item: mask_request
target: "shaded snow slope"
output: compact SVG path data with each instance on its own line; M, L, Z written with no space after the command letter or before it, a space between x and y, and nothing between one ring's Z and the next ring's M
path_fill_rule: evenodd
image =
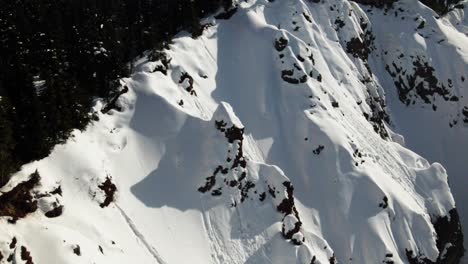
M456 263L461 253L461 233L454 200L447 182L449 176L463 218L467 213L463 190L468 128L464 118L466 83L461 77L466 74L468 61L465 10L460 8L437 20L431 10L414 1L400 1L392 10L375 9L347 1L320 3L299 0L242 2L229 20L209 18L204 23L211 23L197 40L181 33L157 61L139 60L131 78L121 80L128 91L117 100L121 109L102 114L103 103L98 101L94 109L100 118L85 131L76 133L66 144L57 146L48 158L26 165L1 192L10 194L20 182L25 182L36 169L42 178L31 190L38 209L13 223L12 218L2 217L0 257L2 263L27 263L27 251L35 263L416 263ZM409 149L430 157L430 162Z
M434 13L428 9L415 4L400 4L404 10L417 10L417 15L407 11L398 14L397 20L376 12L369 17L378 47L374 54L375 61L373 65L374 73L378 75L381 85L386 89L386 97L394 129L405 137L406 146L427 158L432 162L440 162L447 170L449 177L449 182L455 198L463 226L468 229L468 194L466 190L466 182L468 178L468 105L468 36L466 14L468 4L465 0L460 6L441 19L436 19ZM408 78L401 74L396 77L390 76L384 72L394 72L395 65L408 75L416 76L414 86L419 87L419 83L423 83L423 88L416 88L409 92L405 99L400 98L406 93L394 87L399 87L400 77L408 84ZM416 70L423 74L414 74L416 61L423 61L429 65L425 71ZM468 236L465 236L465 248L468 243ZM410 26L406 21L412 19ZM381 69L389 64L387 70ZM431 91L430 87L438 87Z

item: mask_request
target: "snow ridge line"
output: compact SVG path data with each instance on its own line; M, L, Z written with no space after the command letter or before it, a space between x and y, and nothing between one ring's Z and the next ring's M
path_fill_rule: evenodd
M144 236L138 229L133 221L125 212L119 205L115 204L117 209L125 220L132 231L136 237L140 240L147 250L153 257L157 262L159 264L168 264L162 257L156 249L152 246L150 244L146 239Z

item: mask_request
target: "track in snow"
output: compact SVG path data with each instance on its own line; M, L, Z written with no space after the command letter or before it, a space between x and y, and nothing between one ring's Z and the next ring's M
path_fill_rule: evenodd
M129 227L135 235L142 243L148 251L159 264L168 264L162 257L156 249L152 246L150 244L146 239L144 236L138 229L132 220L119 205L115 204L117 206L116 207L127 223Z

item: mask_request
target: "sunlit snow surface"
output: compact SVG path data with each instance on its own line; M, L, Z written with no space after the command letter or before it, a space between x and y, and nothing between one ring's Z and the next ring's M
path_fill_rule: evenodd
M407 264L406 248L435 260L438 254L431 217L445 216L455 205L447 180L446 167L462 221L468 221L468 193L466 189L468 165L468 128L460 114L464 106L468 106L468 47L466 9L457 9L440 20L433 17L437 14L415 1L400 1L395 8L405 10L396 16L394 12L368 8L348 1L328 1L318 4L301 0L287 0L271 2L250 0L241 4L230 20L207 19L204 23L212 23L199 38L193 39L186 33L180 34L165 52L171 59L167 75L153 70L159 64L143 58L137 62L133 76L122 81L130 90L118 100L123 110L102 114L85 132L77 132L66 144L57 146L49 158L26 165L2 191L6 191L37 169L42 177L40 189L49 189L58 184L62 185L64 213L58 218L48 218L39 210L14 224L0 223L1 252L10 252L8 243L14 237L30 251L35 263L168 263L310 263L315 256L317 263L329 263L334 254L339 263L381 263L386 260ZM425 56L435 69L436 77L445 84L451 78L451 93L460 99L455 102L435 97L436 111L420 100L406 107L399 99L394 81L384 66L394 62L411 71L411 56ZM231 144L215 124L222 120L230 127L244 128L242 147L246 165L216 175L216 185L204 194L199 190L219 165L230 169L239 147L238 140ZM305 239L301 246L282 236L282 226L289 230L296 220L279 212L276 207L287 194L282 183L290 181L294 187L294 202L302 223L297 239ZM387 127L390 137L383 140L363 114L372 114L371 97L386 100L391 123ZM346 52L349 40L364 35L363 20L375 37L368 64ZM117 186L116 201L106 208L99 207L103 195L98 187L109 176ZM230 181L238 179L243 171L247 180L255 185L244 194L239 186L230 187ZM307 80L294 84L282 80L282 71L292 69L294 78ZM180 81L184 72L193 78L194 95L187 91L188 79ZM287 46L279 52L275 47L277 39L287 39ZM416 17L426 20L424 29L416 30L420 22ZM274 186L279 190L275 198L268 190ZM77 244L81 249L81 257L72 252ZM19 250L11 253L20 264ZM102 109L102 102L96 102L95 111ZM448 125L456 118L458 122L453 128ZM338 17L344 26L336 25ZM412 151L429 158L430 162Z

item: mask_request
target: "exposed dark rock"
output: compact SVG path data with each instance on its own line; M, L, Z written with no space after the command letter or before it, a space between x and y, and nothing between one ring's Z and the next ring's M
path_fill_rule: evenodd
M315 60L312 52L308 57L310 61L311 61L314 66L315 64Z
M379 203L379 207L384 208L382 209L386 209L388 206L388 197L386 196L383 197L383 202L381 203Z
M362 158L362 153L358 150L360 149L356 149L353 154L353 157L357 158L356 157Z
M16 237L13 237L13 238L10 244L9 243L9 248L12 249L14 249L16 247L17 241Z
M291 230L286 230L283 222L282 233L282 234L286 239L290 239L294 236L293 235L299 232L302 225L299 214L295 206L294 197L294 188L290 181L286 181L282 183L285 188L286 186L286 191L287 195L286 196L277 207L278 212L282 213L285 217L288 215L293 215L297 220L296 224L295 222L295 227ZM284 222L284 217L283 220Z
M438 262L436 263L459 263L461 258L464 254L465 250L463 246L463 235L460 222L459 216L457 210L454 208L449 211L449 216L439 217L433 221L433 224L437 234L437 239L436 241L437 247L441 253L442 253L445 248L446 254L442 255L443 254L439 255Z
M312 264L316 264L316 257L315 254L312 258L311 262L309 263Z
M226 138L227 138L229 143L233 143L236 140L242 141L243 139L244 128L239 128L234 125L233 126L227 129L226 128L225 134Z
M292 84L297 84L301 81L297 79L292 77L294 73L294 72L293 68L292 70L283 70L281 73L281 78L285 81Z
M233 125L227 129L227 123L223 120L215 120L215 125L216 129L223 133L227 140L230 144L237 143L237 152L235 157L232 162L232 166L230 168L219 165L215 168L213 174L205 179L206 180L205 185L198 188L198 191L204 193L210 191L216 184L216 175L220 172L224 175L228 174L230 169L239 168L237 167L245 168L247 163L243 154L243 139L244 128L239 128ZM241 203L245 200L248 190L248 189L252 188L248 183L244 185L242 183L246 177L246 173L244 170L241 174L238 180L231 180L229 181L225 179L224 181L229 187L234 187L239 185L239 189L241 189ZM211 192L212 196L217 196L222 195L221 188L219 188ZM231 158L227 158L227 162L231 162Z
M464 117L463 119L464 123L468 123L468 106L465 106L462 110L462 114Z
M345 25L344 21L339 18L337 18L334 23L337 27L337 29L343 28Z
M371 114L365 114L366 119L372 124L374 131L380 135L382 139L388 139L389 135L384 123L390 123L390 117L386 111L386 104L384 100L380 97L374 97L370 96L367 98L367 102L371 109Z
M101 112L105 114L112 110L122 111L121 107L117 104L117 100L118 100L120 96L128 92L128 87L126 86L123 87L125 88L115 93L117 94L112 95L111 98L102 109Z
M304 12L302 13L305 19L310 23L312 23L311 17Z
M420 21L422 22L418 25L417 29L420 29L424 28L425 24L425 21Z
M208 177L204 186L200 187L198 190L203 193L212 190L216 185L216 178L221 171L221 176L226 175L238 175L238 179L230 180L224 177L224 183L231 188L237 187L240 192L240 201L235 200L231 203L234 208L240 203L247 201L251 193L258 194L256 184L248 179L246 170L247 162L243 154L244 128L240 128L233 124L230 128L225 120L214 120L215 129L223 133L229 143L236 147L237 152L235 158L232 160L232 166L228 166L218 165L215 169L212 176ZM297 239L303 236L296 236L293 240L294 234L299 232L302 225L298 212L295 206L293 193L294 189L290 181L286 181L282 184L286 192L286 196L276 207L278 212L283 215L283 221L287 215L293 215L297 221L292 230L286 230L283 223L282 235L294 244L298 245L302 244L305 240L299 241ZM275 199L280 193L276 186L272 186L267 183L268 193ZM221 190L221 186L211 192L211 195L216 196L222 195ZM266 198L266 192L259 193L259 200L263 202ZM229 157L226 162L231 162ZM230 170L234 174L228 174Z
M307 75L304 75L300 77L299 82L301 83L305 83L307 81L308 77Z
M158 71L166 75L170 65L170 63L172 60L172 58L169 58L165 52L158 51L154 51L150 54L149 59L151 61L161 61L161 64L163 65L159 65L154 68L152 72L158 72Z
M314 151L313 149L313 153L316 155L318 155L324 150L324 146L323 145L319 145Z
M231 180L230 182L229 180L229 185L230 187L234 187L238 185L238 181L236 180Z
M57 188L50 192L50 194L56 194L62 196L62 191L61 186L60 184Z
M73 248L73 253L77 255L77 256L81 256L81 250L79 245L75 245Z
M286 188L287 193L287 197L277 206L277 210L285 215L292 214L294 210L294 199L293 194L294 188L291 182L286 181L282 183Z
M302 71L302 69L298 64L294 63L293 62L294 69L295 67L298 71Z
M221 193L222 188L220 186L220 188L213 190L211 194L213 195L211 196L218 196L222 195L222 191Z
M305 238L303 237L302 236L302 240L299 240L293 237L291 240L293 244L297 246L301 245L305 242Z
M57 217L61 215L63 211L63 206L61 205L59 206L58 206L51 210L45 213L45 216L49 218L53 218Z
M205 30L215 25L212 23L205 23L207 24L202 24L200 28L200 31L199 32L192 32L192 36L197 37L202 35ZM205 76L200 76L200 77L204 78L208 78ZM198 33L198 36L197 34Z
M110 177L106 177L106 180L98 186L103 192L104 190L105 197L104 201L99 205L103 208L109 206L110 203L114 201L114 196L117 189L114 183L113 184Z
M420 254L421 253L415 254L414 254L413 250L411 250L405 249L406 256L410 264L434 264L437 262L434 262L429 259L425 256Z
M37 211L37 201L31 193L32 189L37 186L40 180L40 176L37 170L33 173L32 173L27 181L20 183L8 192L4 193L0 196L0 216L7 216L12 217L11 223L15 223L17 219L24 218L28 214Z
M21 249L21 258L24 262L25 260L25 264L34 264L33 260L30 253L25 246L22 246Z
M241 182L245 179L247 174L246 174L245 170L244 172L242 172L239 178L239 182Z
M407 105L414 104L417 98L421 99L425 104L432 104L435 95L440 95L445 101L449 101L452 97L450 90L435 77L435 69L426 61L418 57L413 61L413 74L407 74L405 69L399 67L393 62L391 68L388 64L386 67L387 72L393 77L395 85L397 88L398 94L400 101Z
M249 181L248 180L245 184L245 185L240 184L239 187L239 188L241 191L241 202L244 202L247 197L248 199L248 194L249 190L255 187L255 184L253 182Z
M216 121L215 119L215 125L216 129L222 132L226 131L225 130L225 126L227 125L227 123L223 121L225 120Z
M193 77L186 72L182 72L182 74L179 80L179 84L182 84L187 78L189 84L186 88L185 86L185 90L191 94L196 96L196 93L193 86L194 85L194 81Z
M275 194L276 190L276 187L268 185L268 193L274 198L276 198L276 192Z
M356 58L360 58L365 61L367 61L369 55L373 49L373 42L375 38L371 32L369 31L365 31L365 33L362 37L362 41L360 38L356 37L352 38L351 40L346 43L346 51Z
M288 239L292 239L294 234L298 233L299 232L302 225L302 224L299 220L297 223L296 221L294 228L290 230L286 231L285 229L285 225L283 224L282 228L282 232L285 238Z
M406 249L406 256L410 264L444 264L459 263L465 252L463 245L463 235L457 210L454 208L450 210L448 215L444 216L440 216L432 219L432 222L437 235L436 244L439 251L439 255L435 261L428 258L420 253L416 253L412 250Z
M274 45L276 50L279 52L283 50L287 47L288 43L288 40L282 37L279 37L281 38L275 40L275 44Z
M212 189L212 188L216 183L215 176L211 176L206 178L206 182L204 186L198 188L198 191L204 193Z
M234 124L232 127L227 129L225 133L225 135L229 142L233 144L234 140L238 140L238 148L237 153L233 161L233 165L232 165L231 169L239 166L243 168L247 167L246 166L246 161L243 155L243 138L244 128L237 128Z

